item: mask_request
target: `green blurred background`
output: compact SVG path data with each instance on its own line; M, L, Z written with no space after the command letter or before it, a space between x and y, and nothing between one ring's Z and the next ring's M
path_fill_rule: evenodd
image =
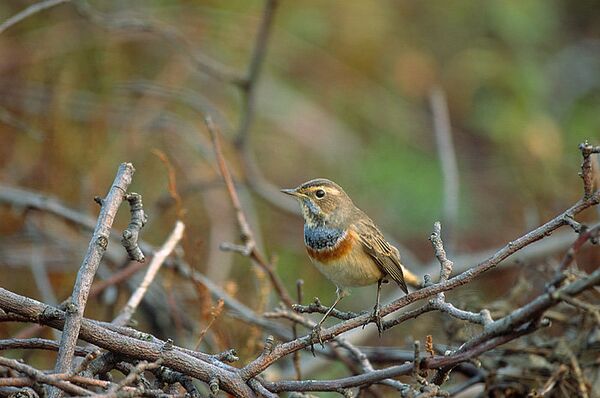
M561 211L581 196L578 144L587 138L597 145L600 137L600 2L591 0L397 1L282 1L278 8L256 94L256 111L247 152L270 185L248 186L247 166L234 144L244 104L238 89L199 70L190 59L189 52L211 58L242 74L247 70L264 5L262 1L110 0L89 2L107 21L142 20L181 33L190 47L178 48L156 32L110 26L81 13L69 3L44 11L0 34L0 183L50 194L83 213L97 214L93 196L105 194L121 161L133 162L137 170L131 190L141 193L151 220L143 232L144 240L159 246L177 219L177 208L169 201L167 170L153 150L163 151L174 166L186 224L185 259L242 301L261 311L274 306L260 301L261 280L242 256L218 251L221 241L238 242L236 220L215 165L210 140L201 117L209 112L222 128L226 156L238 182L243 202L262 249L277 258L278 272L292 292L299 277L305 280L305 298L319 296L325 304L334 298L334 287L309 264L302 243L302 222L293 202L273 189L293 186L317 176L336 180L390 237L410 250L407 265L420 273L433 257L428 239L433 222L442 218L443 197L442 178L429 100L432 88L442 88L447 99L460 175L460 208L452 239L456 255L496 248ZM2 205L0 212L0 285L39 298L30 275L31 247L39 247L59 301L68 295L88 237L52 218ZM518 276L500 271L488 275L487 284L470 286L457 294L466 302L503 295ZM383 339L387 344L430 334L444 338L436 323L414 322ZM207 308L192 295L183 295L188 282L165 273L165 286L181 286L181 310L193 319ZM233 346L246 327L234 331L235 320L224 317L216 325L222 346ZM373 289L359 289L341 307L363 310L375 294ZM31 1L7 0L0 2L0 21L22 10ZM108 310L91 309L87 315L106 320L128 295L122 288ZM200 321L178 335L180 345L192 340L204 323ZM126 209L122 209L115 224L120 229L128 223ZM13 334L17 327L0 325L0 334ZM255 348L249 343L248 348L235 347L250 356Z

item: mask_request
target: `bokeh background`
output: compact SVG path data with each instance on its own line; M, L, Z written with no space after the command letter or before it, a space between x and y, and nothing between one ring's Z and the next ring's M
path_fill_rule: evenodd
M324 177L337 181L404 251L405 264L420 274L431 271L432 251L428 239L434 221L443 219L443 180L431 109L431 90L440 89L447 101L460 180L458 218L449 221L452 255L478 259L566 208L581 196L578 144L587 139L597 145L600 139L600 3L592 0L464 1L281 1L276 13L261 74L256 84L255 109L244 149L235 143L244 115L244 100L238 87L205 73L190 56L211 58L219 71L247 72L263 12L263 1L114 0L89 2L89 8L67 3L37 14L0 34L0 184L48 194L83 214L97 214L93 196L105 194L121 161L131 161L137 169L131 189L142 194L150 219L142 239L159 246L180 214L187 227L182 254L190 264L258 312L272 308L278 300L264 295L265 278L243 256L219 251L219 243L240 241L235 216L218 172L202 115L210 114L222 128L225 154L236 179L244 207L260 245L277 262L277 271L292 292L297 279L303 278L305 300L318 295L325 304L334 299L334 287L309 264L302 243L302 223L293 200L278 194L276 188L292 187L311 178ZM0 284L22 294L43 298L32 278L31 263L43 264L58 302L68 296L89 235L53 216L4 204L0 206ZM211 303L203 289L165 270L158 284L170 299L166 311L147 306L136 316L144 328L186 346L206 324ZM525 274L531 282L562 253L563 244L539 259L522 261L519 267L502 267L452 296L473 310L505 294ZM251 357L262 340L261 332L224 314L213 327L208 349L235 347L245 359ZM430 333L441 342L448 341L440 316L432 313L368 343L411 347L406 343ZM86 315L108 320L129 295L125 285L96 299ZM356 311L371 307L374 288L358 289L341 306ZM170 200L167 168L156 152L161 152L174 167L181 206ZM5 20L33 2L22 0L0 1L0 20ZM106 260L99 276L105 278L122 265ZM127 209L123 206L114 225L121 230L128 222ZM22 326L0 324L0 335L14 335ZM387 299L399 294L388 286ZM38 360L54 363L49 355Z

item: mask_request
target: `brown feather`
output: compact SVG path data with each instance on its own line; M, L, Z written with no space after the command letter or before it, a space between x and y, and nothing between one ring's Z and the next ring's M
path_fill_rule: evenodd
M375 225L372 220L363 213L354 225L360 241L364 249L385 274L390 276L406 294L408 290L405 282L399 254L398 250L386 241L383 235Z

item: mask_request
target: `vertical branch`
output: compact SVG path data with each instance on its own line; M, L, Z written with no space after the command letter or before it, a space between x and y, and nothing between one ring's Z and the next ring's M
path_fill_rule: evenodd
M123 200L135 170L131 163L121 163L113 183L107 195L102 201L102 207L89 246L78 273L71 297L66 306L66 316L55 368L55 373L64 373L70 371L71 365L88 296L96 271L107 248L110 234L110 230L119 207ZM50 393L50 397L57 397L61 394L60 390L52 389Z
M451 254L455 244L455 230L458 218L459 202L459 175L455 150L452 139L452 134L447 102L444 92L441 88L435 87L431 92L429 97L430 105L433 117L433 126L436 139L437 147L442 170L444 195L443 204L443 217L446 228L446 244Z
M592 196L594 189L593 163L591 155L600 153L600 146L591 146L587 141L579 145L579 148L582 154L583 158L580 175L583 181L584 189L584 199L587 199ZM598 190L600 187L596 187Z
M239 148L243 148L247 146L249 131L254 118L255 110L256 87L262 68L264 58L266 54L267 46L274 18L276 8L278 4L278 0L266 0L266 2L261 21L247 75L244 83L240 85L243 92L243 108L241 112L240 123L238 133L235 144Z

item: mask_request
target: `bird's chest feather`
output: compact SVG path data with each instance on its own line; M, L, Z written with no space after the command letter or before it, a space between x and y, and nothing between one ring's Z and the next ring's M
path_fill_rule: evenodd
M335 228L331 228L322 226L312 226L304 225L304 240L307 247L308 248L319 251L322 250L332 250L342 242L347 236L347 231Z
M363 249L355 232L351 230L344 230L322 227L309 227L305 225L304 233L305 243L309 257L321 272L329 279L337 285L342 287L349 286L362 286L374 283L383 276L380 269Z

